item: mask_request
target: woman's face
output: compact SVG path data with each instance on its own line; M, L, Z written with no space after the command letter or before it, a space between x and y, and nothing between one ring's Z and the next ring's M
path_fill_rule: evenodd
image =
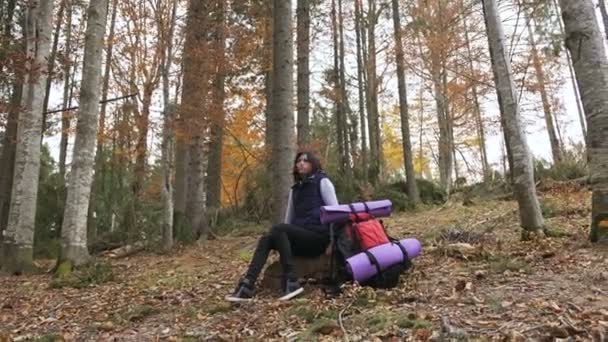
M301 175L306 175L311 174L312 170L312 165L310 161L308 159L306 154L301 154L296 161L296 168L297 172Z

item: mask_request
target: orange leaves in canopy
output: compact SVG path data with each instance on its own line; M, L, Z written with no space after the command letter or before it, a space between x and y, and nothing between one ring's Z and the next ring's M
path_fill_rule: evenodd
M258 122L263 109L263 103L254 99L254 92L241 92L237 95L230 97L231 104L225 107L230 108L224 127L224 134L222 160L222 180L221 206L239 206L243 197L244 185L248 178L247 174L253 172L262 165L263 155L263 127Z

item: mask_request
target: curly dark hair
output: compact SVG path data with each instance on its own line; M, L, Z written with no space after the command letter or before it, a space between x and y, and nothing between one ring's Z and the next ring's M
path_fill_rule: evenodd
M296 165L299 158L303 155L305 155L306 159L311 163L312 167L312 172L313 174L319 171L323 171L322 166L320 160L314 152L308 151L301 151L296 154L294 159L293 168L292 175L293 173L294 182L298 182L300 180L300 176L297 170Z

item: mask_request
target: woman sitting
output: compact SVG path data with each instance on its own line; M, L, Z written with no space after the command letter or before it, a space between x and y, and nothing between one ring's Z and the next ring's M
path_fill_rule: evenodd
M225 298L229 301L247 301L253 298L255 291L255 283L272 249L280 253L280 261L283 271L283 295L279 300L288 300L303 292L303 289L299 283L295 271L292 256L316 257L324 253L330 242L329 229L328 225L322 225L320 219L320 206L338 204L334 186L322 169L319 159L312 152L301 152L296 155L294 163L293 174L295 184L291 187L284 222L273 226L269 232L261 237L259 241L245 276L240 280L233 294Z

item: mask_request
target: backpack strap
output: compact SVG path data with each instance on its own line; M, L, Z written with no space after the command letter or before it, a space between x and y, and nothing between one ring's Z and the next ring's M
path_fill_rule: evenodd
M374 255L367 250L363 252L367 255L367 256L370 261L375 267L377 271L377 275L381 273L381 269L378 261Z
M355 209L353 204L349 204L349 209L350 207L351 213L353 213L355 216L357 221L360 221L361 219L356 210ZM366 207L367 209L367 206Z
M398 246L401 251L403 255L403 260L402 262L406 269L410 267L411 265L411 261L410 263L409 257L405 248L399 241L390 241L394 244Z

